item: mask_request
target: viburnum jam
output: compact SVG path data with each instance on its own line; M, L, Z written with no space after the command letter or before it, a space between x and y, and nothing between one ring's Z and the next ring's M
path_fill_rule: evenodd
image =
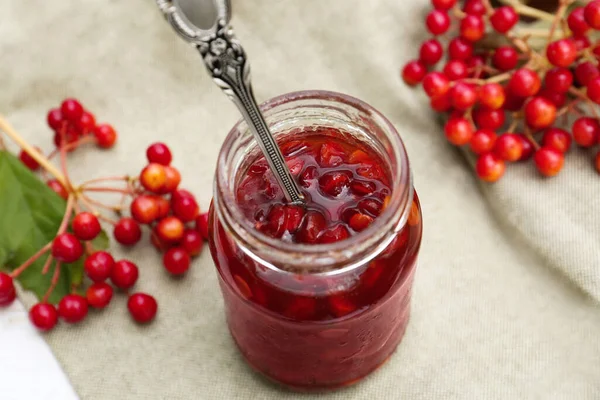
M217 171L217 184L209 222L209 243L217 268L230 331L241 352L252 367L273 380L293 388L305 390L339 387L354 383L384 363L399 344L408 323L412 282L422 229L419 201L411 186L408 164L400 138L387 121L368 105L346 96L327 92L302 92L274 100L265 106L265 113L288 165L304 196L304 204L289 204L261 153L248 150L243 128L238 124L222 148ZM344 113L332 115L328 103L334 104ZM319 124L314 123L314 114L319 116Z

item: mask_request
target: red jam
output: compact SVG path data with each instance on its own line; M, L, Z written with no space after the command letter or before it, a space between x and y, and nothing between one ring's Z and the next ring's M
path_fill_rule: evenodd
M211 211L211 251L219 272L220 284L223 291L229 327L235 341L248 362L257 370L276 381L298 389L332 388L354 383L381 365L393 352L403 336L408 321L413 272L421 238L421 214L418 199L415 193L406 224L389 245L371 261L352 271L340 274L296 273L269 268L255 261L243 252ZM392 194L390 174L382 159L370 148L331 130L323 130L297 140L284 141L280 146L292 173L302 189L305 199L303 206L287 205L282 192L262 157L254 161L240 177L236 193L238 206L259 232L288 243L323 244L346 240L367 228L384 210Z

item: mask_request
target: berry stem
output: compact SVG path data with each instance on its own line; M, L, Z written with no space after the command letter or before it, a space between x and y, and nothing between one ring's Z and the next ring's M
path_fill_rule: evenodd
M113 206L100 202L82 194L86 199L89 203L97 207L103 208L114 212L118 212L123 210L126 208L123 206Z
M65 232L69 221L73 211L75 200L75 196L72 194L70 194L67 200L67 204L64 215L58 230L57 235L59 235Z
M560 22L563 18L566 11L568 7L574 0L560 0L559 4L560 4L558 9L555 15L548 33L548 43L552 42L556 29Z
M99 219L108 223L115 225L117 222L105 216L97 210L97 208L92 204L93 200L83 194L82 194L77 198L79 198L86 208L91 212Z
M517 0L500 0L506 4L512 6L517 13L523 16L527 16L536 18L550 22L554 22L554 15L532 7L526 5Z
M97 192L105 192L116 193L120 193L128 195L133 195L132 191L129 189L112 188L94 187L81 187L82 191Z
M25 270L37 260L51 248L52 242L49 242L20 266L14 270L12 272L10 275L12 278L16 278Z
M19 135L2 115L0 115L0 130L4 132L8 136L39 164L64 186L67 187L67 181L62 173L53 165L48 161L49 160L37 151Z
M49 288L45 294L42 300L42 303L46 303L48 300L51 294L55 288L59 280L61 269L62 263L58 260L56 263L54 272L52 277L51 284Z
M86 181L81 184L80 183L79 189L90 184L94 183L98 183L110 181L129 181L130 177L128 176L112 176L114 177L98 178Z
M74 149L84 144L89 143L94 143L95 141L96 140L92 137L88 136L71 143L67 143L66 145L62 146L66 151L69 151ZM47 158L50 160L60 153L60 149L58 148L57 148L50 153Z
M42 269L42 273L43 275L47 274L50 268L52 262L54 258L53 255L49 255Z

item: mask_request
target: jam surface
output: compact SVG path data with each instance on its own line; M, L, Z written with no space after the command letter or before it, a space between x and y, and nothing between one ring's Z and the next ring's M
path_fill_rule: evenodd
M350 384L365 376L387 360L402 338L408 322L413 273L421 238L421 213L416 192L406 225L398 232L390 244L372 260L349 272L335 275L319 274L297 274L285 271L275 271L250 258L224 228L212 209L210 223L211 251L219 273L219 281L224 297L228 325L235 342L250 365L267 377L291 387L306 390L337 387ZM392 191L389 172L379 155L367 147L331 130L296 140L284 141L280 146L293 175L301 187L306 201L303 206L287 205L282 192L263 158L253 161L242 174L236 193L237 204L258 231L286 242L316 244L329 243L344 240L367 228L386 206Z

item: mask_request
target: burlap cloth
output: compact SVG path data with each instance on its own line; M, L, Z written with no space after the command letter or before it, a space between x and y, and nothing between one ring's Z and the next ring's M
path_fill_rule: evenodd
M424 214L424 238L416 280L412 319L403 342L390 362L360 385L319 398L330 399L600 399L600 257L600 207L598 201L600 182L582 153L570 155L564 172L554 180L539 179L531 166L511 167L500 184L481 187L461 156L447 144L422 95L403 86L398 75L400 65L414 55L423 36L422 15L428 1L366 0L234 0L234 28L249 52L257 97L262 101L285 92L306 89L325 89L343 92L361 98L383 112L397 126L407 146ZM214 165L221 142L238 117L237 110L208 77L197 53L173 34L151 0L109 1L105 0L1 1L0 6L0 110L33 143L49 149L52 137L43 120L46 111L67 96L78 96L100 119L113 123L120 133L119 144L112 152L82 151L72 156L74 178L138 172L144 162L145 145L163 139L171 146L185 186L198 195L205 209L211 197ZM160 303L158 319L148 328L131 324L123 297L118 297L107 311L91 316L80 326L58 328L46 337L82 399L287 399L314 398L282 391L253 374L237 353L227 331L213 263L206 248L185 280L168 279L160 264L160 258L151 246L141 246L130 252L115 247L117 255L130 257L142 267L138 288L155 294Z

